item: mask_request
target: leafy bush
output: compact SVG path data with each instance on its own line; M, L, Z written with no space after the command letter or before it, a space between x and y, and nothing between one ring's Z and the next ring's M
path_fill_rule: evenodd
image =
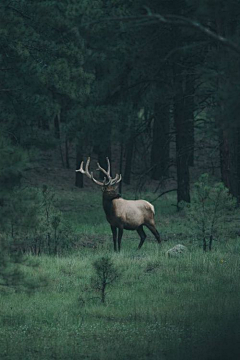
M213 239L221 235L226 235L227 226L226 225L228 218L236 211L236 200L230 195L228 190L223 183L210 184L209 174L203 174L194 185L193 195L192 197L191 204L183 204L187 217L189 221L189 225L193 233L197 238L202 240L203 246L203 250L206 251L208 246L211 251Z
M14 242L16 246L24 252L28 251L38 255L43 252L50 254L57 254L68 248L71 243L72 232L68 223L64 219L61 212L57 207L55 199L55 193L45 186L41 190L29 188L22 189L21 187L13 188L11 195L5 195L4 204L0 209L2 230L6 236Z

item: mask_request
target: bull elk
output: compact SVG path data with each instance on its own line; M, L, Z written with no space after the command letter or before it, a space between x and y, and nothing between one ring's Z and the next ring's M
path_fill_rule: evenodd
M146 235L143 228L145 225L153 234L159 244L161 242L159 234L155 226L154 215L155 213L153 205L144 200L125 200L118 194L117 190L118 184L121 180L121 175L116 174L115 178L112 178L110 174L110 162L107 157L108 169L104 169L97 163L98 168L105 176L102 183L95 179L92 172L89 172L90 157L88 157L86 164L85 171L83 168L83 162L81 163L80 168L75 171L83 173L94 182L102 187L103 197L103 208L105 212L107 220L111 226L112 233L113 237L114 251L117 251L117 239L118 241L118 251L120 251L122 235L124 229L129 230L136 230L140 237L140 242L138 248L139 250L141 248L146 238Z

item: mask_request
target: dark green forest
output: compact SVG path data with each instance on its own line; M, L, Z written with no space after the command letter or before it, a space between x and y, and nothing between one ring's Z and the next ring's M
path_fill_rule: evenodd
M221 180L233 195L239 200L239 109L239 26L238 21L240 6L236 0L227 3L220 1L188 1L133 1L94 2L82 1L1 1L1 8L1 152L1 187L3 194L18 185L28 169L37 166L37 152L56 149L64 168L77 168L84 157L91 155L104 165L108 156L114 163L117 171L123 174L123 184L137 183L138 188L144 187L152 179L157 187L177 191L177 201L190 201L190 186L197 173L209 172ZM77 174L75 183L79 188L84 186L81 174Z
M52 188L63 181L62 175L69 176L68 187L83 189L90 184L80 172L73 173L88 156L105 167L107 156L113 166L113 171L122 175L119 191L123 195L130 189L136 199L145 191L150 191L156 200L169 193L178 195L174 203L180 210L182 203L191 203L191 187L202 174L209 174L212 182L221 182L239 204L240 199L239 124L238 111L239 83L239 58L240 54L238 17L240 9L238 2L204 1L191 1L122 2L36 1L1 2L1 56L0 60L1 92L1 128L0 207L3 232L15 240L21 233L29 234L28 225L38 232L39 214L38 204L54 203L47 179L51 173L55 180L51 184ZM54 229L60 221L56 213ZM20 218L22 213L26 215L24 221ZM36 193L42 187L42 194Z
M239 290L240 116L240 0L204 0L92 0L1 0L0 7L0 293L1 302L0 313L1 331L0 350L5 360L26 359L148 359L205 360L239 359L240 312L238 308ZM119 193L126 199L145 199L154 204L156 211L156 225L163 241L159 248L150 234L142 249L136 254L138 233L126 232L123 237L123 253L113 253L111 233L102 209L100 188L76 170L89 156L96 180L103 181L103 174L95 172L97 162L106 170L108 157L112 167L112 175L121 174ZM167 259L166 252L179 242L187 247L189 253L181 258ZM109 278L103 286L102 264L106 265ZM100 288L102 292L102 301L98 300ZM10 337L17 347L11 348ZM152 306L146 306L147 299Z

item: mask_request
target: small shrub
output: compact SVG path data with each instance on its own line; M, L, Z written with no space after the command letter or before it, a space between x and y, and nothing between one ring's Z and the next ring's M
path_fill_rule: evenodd
M191 204L184 204L184 208L189 222L189 226L196 237L202 239L203 246L203 250L206 251L208 246L211 251L213 239L220 235L227 229L226 224L228 218L236 210L236 200L230 195L228 190L223 183L210 184L210 182L208 174L203 174L195 184Z
M38 236L37 239L43 244L42 248L50 254L57 254L68 247L70 243L70 237L72 233L71 227L70 227L68 222L65 221L60 210L56 207L55 193L45 185L44 185L41 193L39 206L40 222L40 227L38 230ZM42 233L39 233L40 229Z
M104 303L105 301L106 293L106 289L108 286L113 284L119 276L119 272L118 271L115 267L112 261L109 257L105 256L98 259L93 263L94 271L95 269L95 275L91 278L91 282L92 288L96 290L101 292L101 302Z

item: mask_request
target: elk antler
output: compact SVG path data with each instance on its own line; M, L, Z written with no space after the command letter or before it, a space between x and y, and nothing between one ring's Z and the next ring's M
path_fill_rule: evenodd
M121 175L116 174L115 178L113 179L111 178L110 171L110 162L108 158L105 159L107 159L108 167L107 171L101 167L99 163L97 163L98 168L96 169L101 171L107 176L107 180L105 176L103 182L101 182L97 180L93 177L93 172L89 173L89 170L90 158L89 156L86 163L85 172L83 169L83 160L81 163L80 168L75 172L81 172L81 173L86 175L87 176L93 181L97 184L101 186L105 186L112 185L119 183L121 180ZM108 183L107 181L108 178Z
M111 180L111 185L113 185L118 183L122 180L121 173L120 175L118 174L117 173L115 178Z
M99 163L97 163L98 168L96 169L100 171L101 171L106 175L108 179L108 183L104 185L108 185L110 184L112 179L110 173L110 162L108 158L109 157L107 157L108 169L107 171L101 167Z
M91 172L90 174L89 171L90 158L89 156L86 163L85 172L83 169L83 163L84 163L82 160L80 167L76 172L82 172L80 173L84 174L97 184L101 186L105 185L104 184L104 181L103 183L97 180L93 177L93 173Z

